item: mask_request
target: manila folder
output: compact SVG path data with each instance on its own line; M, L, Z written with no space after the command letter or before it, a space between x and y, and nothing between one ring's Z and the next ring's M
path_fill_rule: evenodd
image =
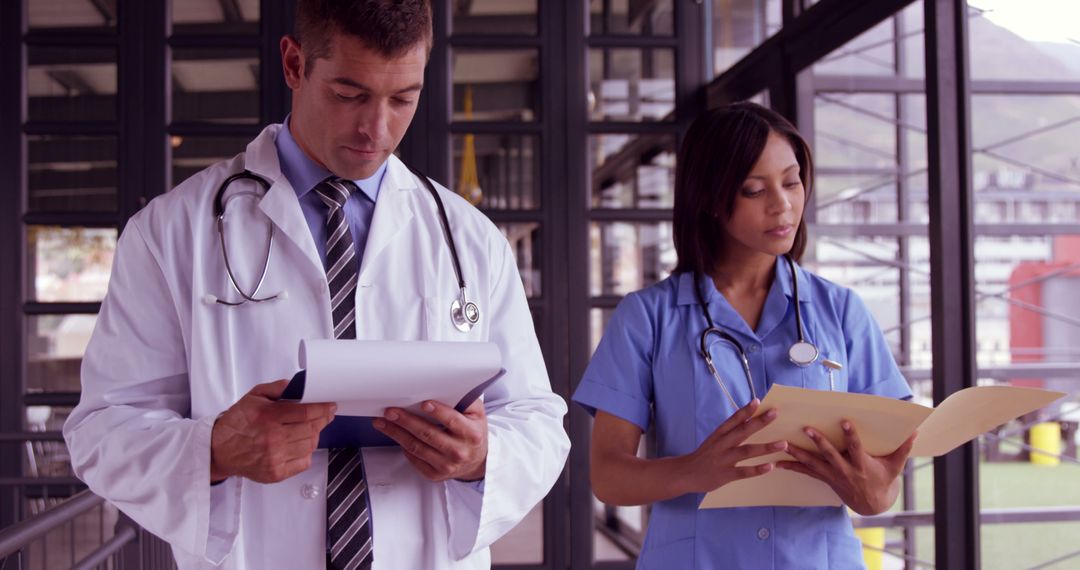
M845 419L853 424L866 451L876 457L894 452L916 429L918 433L911 455L928 457L942 455L993 428L1022 415L1042 408L1066 394L1046 390L1006 386L981 386L968 388L952 394L935 409L906 401L874 395L814 390L774 384L755 415L759 415L773 408L779 410L776 420L746 440L744 444L761 443L783 440L805 449L816 450L816 446L803 432L804 427L813 427L839 449L844 450L846 446L840 424ZM826 483L802 474L782 469L775 469L767 474L730 483L706 494L699 508L763 506L839 506L843 502ZM776 453L739 463L749 465L794 459L786 453Z

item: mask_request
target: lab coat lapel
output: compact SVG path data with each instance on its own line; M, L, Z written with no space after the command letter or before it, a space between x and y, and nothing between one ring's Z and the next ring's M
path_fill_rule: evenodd
M370 282L369 269L377 258L410 223L414 215L412 207L413 201L413 192L419 184L405 166L395 157L391 156L379 193L360 269L359 280L361 284Z
M275 140L281 125L274 124L265 128L259 136L248 145L245 154L245 167L252 172L272 181L271 187L259 202L259 208L271 221L278 230L278 236L282 234L294 243L320 273L324 274L324 269L309 228L302 212L294 189L281 171Z
M315 246L313 237L304 217L294 190L284 178L280 178L259 203L259 207L263 211L279 230L279 235L283 234L297 246L308 260L322 273L325 271Z

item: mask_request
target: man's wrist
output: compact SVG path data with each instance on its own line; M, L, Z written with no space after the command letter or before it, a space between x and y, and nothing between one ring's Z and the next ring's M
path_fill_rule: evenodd
M210 481L210 485L218 485L228 478L230 474L220 466L216 460L214 452L214 431L218 422L224 414L222 411L215 419L212 425L210 451L210 459L209 463Z
M486 460L481 462L479 466L470 472L462 475L463 476L454 479L458 481L468 483L475 483L484 480L486 475Z

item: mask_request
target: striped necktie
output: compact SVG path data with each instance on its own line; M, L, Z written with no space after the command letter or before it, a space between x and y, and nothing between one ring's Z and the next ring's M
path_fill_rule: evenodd
M369 569L373 560L373 548L369 498L361 452L358 448L334 448L329 451L327 502L327 519L328 539L327 568L337 570ZM358 276L358 262L353 239L343 209L350 194L359 190L351 181L331 177L317 185L315 190L329 209L327 220L326 263L335 339L356 339L355 310L355 294Z

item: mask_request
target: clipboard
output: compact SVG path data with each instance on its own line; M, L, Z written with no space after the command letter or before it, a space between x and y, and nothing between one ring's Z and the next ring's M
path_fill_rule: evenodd
M375 428L372 423L375 417L338 415L320 434L318 448L354 447L387 447L398 446L396 442ZM465 394L453 407L461 414L487 391L486 390L505 374L506 369L500 369L495 375L483 381ZM279 399L286 401L300 401L303 397L306 380L306 370L300 370L292 378Z

